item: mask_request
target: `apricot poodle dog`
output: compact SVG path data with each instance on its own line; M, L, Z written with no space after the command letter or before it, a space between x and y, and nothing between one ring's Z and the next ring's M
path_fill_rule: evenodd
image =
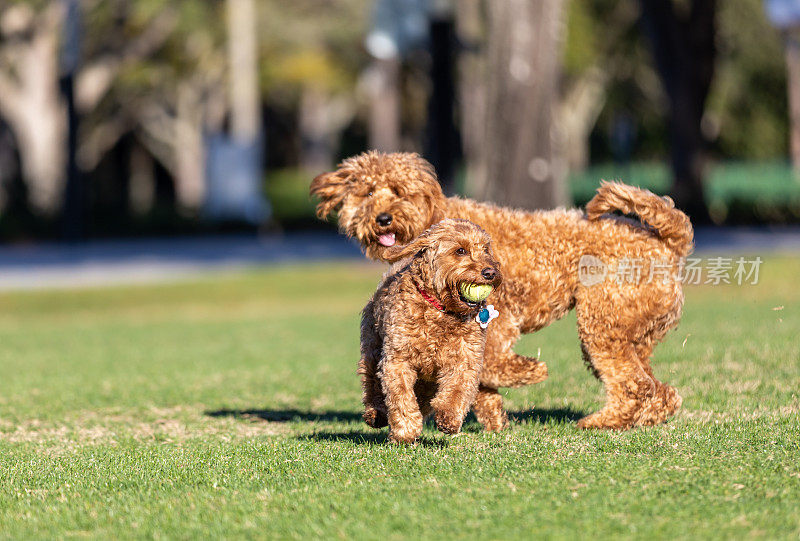
M489 235L469 221L446 219L432 226L409 244L386 251L392 259L406 258L390 268L362 313L360 374L362 382L365 421L374 428L390 425L390 441L410 444L420 436L424 418L433 410L437 427L447 434L457 434L477 393L491 308L485 306L486 299L501 282L500 267L491 255Z
M578 421L581 428L625 429L664 422L679 409L682 400L674 388L656 380L649 362L654 347L679 320L683 302L681 275L685 258L693 248L693 229L687 216L675 208L670 199L659 197L648 191L617 183L603 183L584 211L576 210L520 211L443 194L432 166L416 154L368 152L345 160L336 171L316 176L309 191L320 198L316 211L321 218L337 210L340 230L359 241L368 257L391 262L397 255L393 245L411 242L429 226L447 217L471 220L483 228L493 239L495 255L503 268L504 280L492 298L501 315L488 331L479 391L473 409L485 430L499 430L508 424L497 389L537 383L547 378L547 366L536 359L519 355L512 350L520 334L540 330L575 307L584 362L605 387L606 402L603 408ZM609 214L615 212L637 215L638 220Z

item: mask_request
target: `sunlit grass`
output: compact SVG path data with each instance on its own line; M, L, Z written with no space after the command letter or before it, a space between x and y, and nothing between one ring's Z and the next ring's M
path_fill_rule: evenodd
M195 537L200 535L265 537L475 537L508 538L534 535L553 538L636 536L797 538L800 533L800 355L797 277L800 273L800 259L772 258L764 262L759 286L688 286L683 322L656 351L653 363L658 377L676 386L685 399L682 413L665 426L622 433L579 432L573 421L603 404L602 388L583 367L572 316L520 342L518 351L541 356L550 365L550 379L537 386L505 392L515 419L510 431L486 436L471 419L463 435L451 439L428 427L419 446L402 449L385 443L385 431L373 431L359 421L359 386L356 374L359 312L383 270L379 265L357 264L293 267L211 278L186 284L0 295L0 537Z

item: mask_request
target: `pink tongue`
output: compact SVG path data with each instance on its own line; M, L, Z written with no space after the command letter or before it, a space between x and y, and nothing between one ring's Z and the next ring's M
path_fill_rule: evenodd
M386 233L388 234L383 234L378 237L378 241L382 246L390 247L394 245L396 241L394 233Z

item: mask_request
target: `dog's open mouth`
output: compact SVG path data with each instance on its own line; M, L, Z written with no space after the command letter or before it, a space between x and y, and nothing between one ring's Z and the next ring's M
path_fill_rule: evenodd
M379 235L377 240L382 246L386 247L390 247L396 245L396 236L394 232L390 232Z
M463 282L459 284L460 299L469 306L473 307L484 301L489 296L493 290L493 286L490 284L479 284Z

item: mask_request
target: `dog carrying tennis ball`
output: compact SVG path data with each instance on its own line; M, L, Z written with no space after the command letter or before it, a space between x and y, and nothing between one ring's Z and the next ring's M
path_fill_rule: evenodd
M460 283L460 293L465 300L476 303L484 301L491 293L493 289L492 285L488 284L480 284Z

